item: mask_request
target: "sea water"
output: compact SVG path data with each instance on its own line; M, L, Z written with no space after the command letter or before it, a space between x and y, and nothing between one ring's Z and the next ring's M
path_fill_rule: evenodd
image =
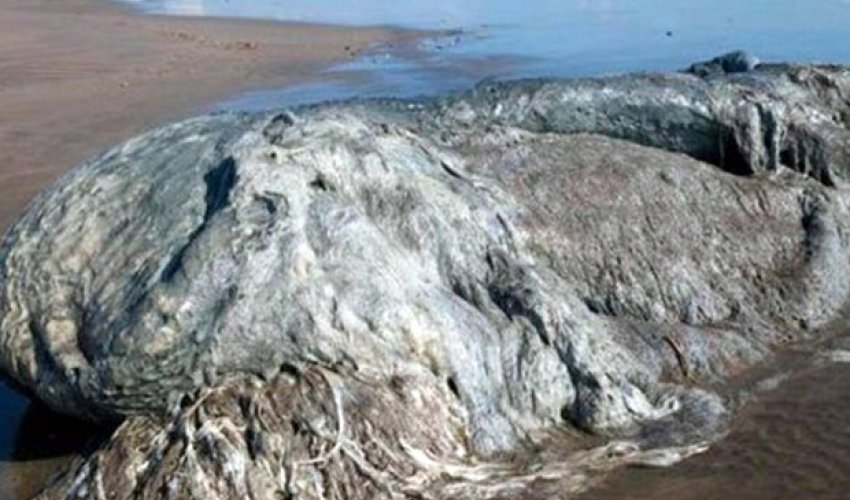
M451 30L452 34L430 42L412 59L392 51L382 51L331 69L319 83L248 94L221 104L219 108L258 109L355 96L413 96L469 87L482 78L509 78L547 76L574 77L648 70L675 70L730 50L747 49L763 60L850 62L850 0L465 0L157 0L124 0L146 11L163 14L202 16L234 16L293 21L362 25L384 25L422 29Z
M254 110L357 96L418 96L465 88L484 78L575 77L638 71L675 70L730 50L747 49L765 61L817 61L850 64L850 0L393 0L123 0L151 13L197 16L234 16L320 23L391 26L439 30L444 34L419 46L414 55L380 47L365 56L330 69L315 83L237 95L214 108ZM625 471L590 496L596 498L655 498L662 496L702 499L743 493L747 498L798 498L847 494L850 465L849 400L850 364L843 367L824 367L793 380L745 411L732 437L708 453L667 471ZM0 467L0 493L31 492L34 485L19 484L15 464L23 460L52 468L51 457L62 457L61 448L78 449L80 444L47 439L31 446L52 425L43 419L53 418L35 407L25 417L26 400L0 383L0 462L13 462ZM30 436L25 447L16 446L25 434Z

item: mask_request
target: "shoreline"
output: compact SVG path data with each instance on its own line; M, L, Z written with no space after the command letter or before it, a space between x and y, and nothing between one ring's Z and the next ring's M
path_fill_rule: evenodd
M174 17L145 13L130 6L106 0L68 0L59 4L46 0L11 0L0 7L0 43L5 49L0 58L0 109L4 110L0 131L0 227L4 232L36 194L69 169L114 145L155 126L180 119L239 92L302 83L312 80L334 64L348 60L381 44L403 44L428 36L425 32L387 27L355 27L212 17Z
M213 123L185 123L162 136L148 135L127 150L92 166L36 205L13 235L20 244L6 274L6 289L35 291L9 298L9 308L7 369L57 408L76 414L95 414L102 398L129 415L125 428L80 473L80 482L114 491L155 491L162 478L200 475L201 483L183 483L175 488L221 484L220 497L240 495L242 479L222 481L218 460L250 465L238 477L256 477L308 463L327 464L317 443L340 443L346 414L333 381L280 366L323 365L353 386L351 421L395 431L379 438L392 447L424 421L420 449L429 449L430 429L448 428L444 455L453 463L475 456L475 431L501 438L483 442L484 459L491 442L505 443L498 452L509 458L496 481L515 469L530 490L545 478L564 478L558 489L583 487L586 475L566 462L542 474L535 461L572 449L573 440L548 439L571 427L609 439L635 439L627 448L594 448L611 468L629 464L670 465L723 435L748 385L749 370L761 361L775 363L783 350L847 326L840 305L847 295L821 276L843 279L846 243L838 238L847 210L839 188L848 175L832 158L842 158L847 130L840 113L850 76L840 67L762 66L727 76L724 64L740 55L732 53L698 67L719 73L711 77L645 73L586 82L520 82L476 89L434 106L386 106L384 102L343 104L328 114L317 108L293 125L284 120L271 126L255 115L246 127L267 127L244 142L228 133L242 117L220 116ZM522 335L576 342L595 334L601 343L566 357L537 343L553 362L517 376L514 390L488 365L489 348L520 355L504 360L510 368L536 354L503 318L505 298L494 296L476 305L462 289L455 295L460 317L444 324L445 296L419 301L435 288L492 280L488 290L522 290L518 308L578 318L566 331L560 319L520 325ZM784 153L782 163L741 153L762 145L762 134L745 144L716 143L718 128L740 137L754 126L740 104L798 110L771 125L786 133L782 151L815 142L820 148L803 162ZM196 455L193 443L209 434L174 435L169 429L198 429L210 414L229 428L260 428L265 442L292 441L289 468L278 447L255 446L248 434L215 446L230 454ZM535 398L534 387L553 384L569 388L541 400L542 413L485 408L481 419L452 419L474 397L500 405L505 397ZM443 372L421 380L434 404L398 398L396 353L409 353L413 366L443 366ZM156 411L175 402L166 393L195 386L213 387L172 414L172 424L135 420L132 413L149 403ZM307 285L321 298L304 300L299 279L313 280L316 274L302 272L298 246L306 240L318 250L310 264L331 271ZM421 348L420 330L430 327L445 345L479 341L486 348L461 351L461 357ZM51 356L86 356L74 377L63 377L64 365L42 366L38 344ZM315 482L353 493L371 477L345 476ZM289 424L326 413L338 423L315 432ZM336 326L335 293L355 311L355 325ZM528 267L529 277L516 278L510 268L545 260L553 266L571 255L576 267ZM277 399L248 409L239 402L292 393L304 381L303 400ZM327 216L350 201L357 211L367 202L368 219ZM260 481L286 493L298 481L278 475ZM377 340L347 350L364 323ZM402 230L412 203L428 223ZM90 349L96 338L122 339L117 351ZM166 360L192 355L184 366L148 362L173 347ZM162 234L147 238L145 221L165 216ZM89 330L104 311L128 311L99 329ZM446 229L450 245L433 252L434 227ZM399 295L387 294L401 276L420 281ZM385 246L400 259L374 263L374 248ZM44 266L59 269L70 281L29 272ZM353 446L376 441L368 432L351 431ZM471 191L456 189L466 173L482 183ZM455 218L454 213L512 214L494 224L495 216ZM52 310L80 311L60 327ZM315 349L308 335L342 337ZM217 365L232 370L232 378L205 377ZM396 303L402 315L386 318L386 305L373 297ZM517 247L505 233L527 231L528 238ZM358 380L359 366L374 366L374 379ZM103 392L83 385L105 373ZM504 429L487 427L493 414L509 423ZM359 282L363 288L336 292L335 284ZM616 279L593 289L610 266ZM495 251L516 260L490 264ZM268 346L281 344L282 356L266 356ZM259 419L270 413L279 417L272 428ZM99 373L98 356L116 369ZM683 258L668 267L671 247ZM481 316L466 316L466 304L475 305ZM405 420L380 421L384 414L401 414ZM442 406L451 409L444 418L429 413ZM622 397L625 406L595 406ZM70 478L56 492L82 485ZM803 291L777 298L774 289ZM67 284L93 294L71 295ZM401 347L384 347L397 334ZM468 235L487 244L463 244ZM468 365L481 368L459 379ZM115 471L143 471L126 478ZM808 200L821 204L813 216ZM79 392L81 399L54 397ZM448 276L431 273L452 266ZM586 241L601 240L587 253ZM421 274L410 263L426 263Z
M5 232L37 194L73 167L148 129L202 112L206 107L243 92L318 80L324 70L384 44L407 46L429 35L425 32L387 27L356 27L213 17L173 17L146 13L131 6L107 0L9 0L0 6L0 110L0 232ZM0 454L0 498L27 498L42 488L46 480L67 462L74 452L52 438L32 443L34 454L21 453L21 443L33 438L17 428L12 442L4 442ZM33 410L16 398L5 385L0 386L0 399L4 403L3 424L27 426ZM72 422L56 421L53 425L64 426ZM43 456L45 445L53 451Z
M128 4L106 0L29 1L13 0L0 8L0 44L11 49L0 55L0 99L5 119L0 119L0 199L0 228L4 231L36 194L73 167L125 139L154 127L202 112L210 106L242 92L321 81L325 70L385 44L406 48L432 33L384 26L359 27L218 17L178 17L146 13ZM580 498L652 498L665 495L682 495L698 500L748 491L755 496L768 490L778 494L802 487L823 495L841 471L819 477L820 471L849 459L838 452L827 460L807 462L799 449L800 442L817 443L830 450L828 437L806 435L809 428L826 429L840 417L825 410L850 406L850 400L836 398L843 383L850 380L850 370L843 366L790 376L775 388L748 403L732 428L731 437L717 443L707 452L672 468L648 473L622 469ZM54 451L0 461L0 497L28 498L70 457ZM797 460L793 468L815 478L786 482L783 475L786 462L771 463L771 453L778 448L783 456ZM27 451L44 447L10 416L3 422L16 428L15 438ZM50 415L42 423L28 411L29 430L67 429L65 420L53 421ZM773 468L769 480L753 481L764 463ZM770 437L787 431L793 439L782 442ZM837 434L846 443L850 443L850 432ZM0 387L0 400L9 400ZM72 453L82 448L61 448ZM830 370L841 373L837 381ZM8 401L12 409L20 403Z

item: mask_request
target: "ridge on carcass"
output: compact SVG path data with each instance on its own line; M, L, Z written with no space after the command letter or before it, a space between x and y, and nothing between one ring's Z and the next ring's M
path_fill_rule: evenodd
M111 440L46 490L45 498L96 496L100 490L139 498L329 497L496 497L538 492L569 496L621 463L668 464L703 449L723 433L731 409L715 390L786 343L810 340L845 305L850 279L847 254L850 72L837 66L764 65L740 53L674 74L639 74L596 79L499 82L429 101L367 100L327 104L264 114L220 114L188 120L141 136L74 170L37 198L4 238L0 259L0 362L11 379L58 411L97 421L123 421Z

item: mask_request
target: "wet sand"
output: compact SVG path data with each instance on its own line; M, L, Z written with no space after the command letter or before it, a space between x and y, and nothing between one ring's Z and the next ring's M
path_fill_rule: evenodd
M143 15L101 0L4 0L0 5L0 229L5 229L37 191L70 167L112 145L156 125L166 123L242 90L304 82L335 62L340 62L378 42L394 42L422 35L414 32L379 28L349 28L243 20L179 18Z
M4 0L0 5L0 232L4 231L34 195L74 165L127 138L151 128L198 112L219 100L246 90L308 81L333 64L350 58L376 44L411 42L425 33L381 28L355 28L242 20L173 18L140 14L102 0ZM50 413L0 384L0 499L30 498L73 454L81 452L95 435L91 428Z
M4 0L0 7L0 231L6 227L37 191L69 168L113 144L156 125L173 121L241 91L311 81L326 67L383 40L395 43L421 34L384 29L345 28L237 20L174 18L140 15L98 0ZM850 364L808 369L746 406L736 421L730 436L707 452L669 469L620 469L584 499L650 499L670 497L695 500L725 498L848 498L850 492L850 413ZM97 435L93 430L34 406L25 412L26 401L0 385L0 499L28 498L74 454L83 451Z
M646 499L673 498L684 500L744 499L753 500L806 499L842 499L850 496L850 365L845 363L806 369L748 404L736 419L730 435L706 452L668 469L633 468L616 471L598 487L586 493L582 500Z

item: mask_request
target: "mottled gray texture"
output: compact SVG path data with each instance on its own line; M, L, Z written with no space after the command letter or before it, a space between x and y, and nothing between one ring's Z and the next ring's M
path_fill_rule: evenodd
M742 73L754 70L760 61L752 54L746 51L734 51L715 58L709 61L697 63L690 66L687 71L702 77L735 73Z
M220 115L194 119L142 136L76 170L36 200L5 238L0 259L0 354L6 372L57 410L94 419L126 419L109 444L55 485L47 497L116 491L120 497L270 497L294 494L340 498L409 495L442 497L578 491L611 466L631 462L666 464L699 450L723 431L728 412L714 388L787 342L810 336L839 312L850 290L847 248L850 73L844 68L776 65L728 75L651 74L589 80L498 83L430 102L370 101L331 104L268 115ZM592 451L569 452L589 445L576 429L598 436Z

